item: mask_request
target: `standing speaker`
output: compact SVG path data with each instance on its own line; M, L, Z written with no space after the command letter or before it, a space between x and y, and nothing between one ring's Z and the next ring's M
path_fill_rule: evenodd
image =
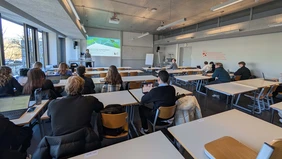
M75 50L77 45L78 47L78 42L76 41L74 41L74 48Z

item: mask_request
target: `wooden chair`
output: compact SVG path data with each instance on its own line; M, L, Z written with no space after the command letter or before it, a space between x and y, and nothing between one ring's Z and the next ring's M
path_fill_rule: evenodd
M99 77L106 77L107 73L101 73L100 72Z
M136 89L141 88L141 86L142 82L138 82L132 81L134 82L129 82L129 89Z
M128 126L127 119L128 115L125 111L124 113L116 114L109 114L101 113L102 119L102 125L107 128L112 129L122 128L121 127L124 129L124 132L117 136L104 135L104 138L111 139L121 138L124 137L128 136Z
M97 71L104 71L106 69L102 68L97 68Z
M153 83L154 86L156 82L156 81L157 80L146 80L145 83Z
M265 109L265 103L264 101L265 97L267 94L270 88L271 87L265 87L261 89L260 93L255 95L255 99L253 94L245 94L246 97L250 98L256 102L258 107L258 112L256 113L260 114L263 109Z
M155 116L152 122L150 119L149 122L153 127L153 132L155 132L157 126L163 128L165 128L172 125L175 122L168 123L162 122L162 125L156 125L157 123L158 117L160 121L161 120L168 120L174 117L176 109L176 105L172 105L174 106L164 107L166 106L160 106L159 109L157 109Z
M241 79L241 75L236 75L234 79L235 81L239 81Z
M116 68L120 71L121 70L125 70L125 68Z
M130 72L129 75L132 76L138 76L138 72Z
M128 72L120 72L121 77L123 77L128 76Z
M282 139L276 139L278 140L274 140L271 144L272 147L274 147L274 150L270 158L271 159L281 159L282 153Z
M265 98L267 105L266 110L269 110L270 108L270 104L274 104L273 95L272 96L273 92L275 92L277 88L279 85L274 85L272 86L271 87L269 91L265 97Z

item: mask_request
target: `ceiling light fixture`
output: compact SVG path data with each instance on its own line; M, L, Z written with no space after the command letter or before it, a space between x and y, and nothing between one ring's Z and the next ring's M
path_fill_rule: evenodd
M216 32L212 33L208 33L208 35L213 36L215 35L226 34L236 33L242 31L242 29L237 29L233 30L229 30Z
M145 33L141 35L137 37L139 38L142 38L149 35L149 32Z
M211 8L212 11L216 11L224 8L235 4L244 1L242 0L228 0L228 1L221 4L215 6Z
M164 30L170 27L174 26L178 24L186 21L186 18L182 18L184 19L181 19L166 25L158 27L157 30L158 31Z
M183 35L178 36L177 35L176 40L189 39L193 39L193 37L194 39L193 34L185 34Z
M67 0L70 7L77 19L80 20L80 19L76 10L71 0Z
M282 23L277 23L268 25L270 27L277 27L282 26Z

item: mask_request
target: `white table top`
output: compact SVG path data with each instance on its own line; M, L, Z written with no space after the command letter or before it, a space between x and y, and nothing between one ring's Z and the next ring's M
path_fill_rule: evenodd
M30 123L38 114L46 105L48 101L49 100L42 100L42 103L40 105L36 105L33 107L36 107L34 111L32 112L26 112L18 119L11 120L11 122L12 122L16 125L22 126Z
M142 67L142 69L147 71L148 70L159 70L163 68L157 67L149 67L151 68L147 67Z
M157 77L151 75L147 75L145 76L130 76L122 77L123 82L141 81L153 80L157 80ZM104 82L104 78L92 78L92 79L95 85L96 84L103 84ZM54 87L64 87L66 84L66 80L59 80L61 81L57 84L54 84Z
M89 69L96 69L103 68L107 70L110 68L108 67L91 67L93 68L90 67ZM133 67L117 67L117 69L131 69ZM89 68L85 68L87 69Z
M137 102L127 90L123 90L125 91L110 92L104 93L92 94L86 95L88 96L90 95L95 97L105 105L103 106L106 106L110 104L119 104L124 106L128 105L137 104Z
M182 69L183 72L198 72L202 70L199 69Z
M274 125L257 118L241 112L234 109L229 111L208 117L177 126L168 129L180 144L191 154L193 158L198 159L207 159L207 158L204 152L204 145L212 141L225 136L230 136L259 153L259 151L264 142L271 143L271 141L278 138L282 138L282 128L278 127Z
M140 88L138 89L133 89L129 90L132 94L138 101L139 102L140 102L142 97L144 94L142 93L142 89ZM193 93L189 91L174 85L172 85L175 89L176 91L176 95L177 93L179 94L192 95Z
M167 69L169 70L165 70L170 74L178 74L183 73L183 71L179 69L177 70ZM158 73L159 73L159 71L155 71Z
M270 106L272 108L278 111L282 111L282 102L280 102L275 104L274 104Z
M116 144L87 153L74 157L72 158L75 159L86 159L84 158L93 159L161 159L184 159L184 158L178 151L170 142L161 131L156 132L136 138L129 140Z
M237 81L235 82L241 84L254 87L259 88L271 86L277 84L279 84L279 82L264 81L266 80L259 78L258 79L254 79L244 80Z
M187 82L191 81L200 80L211 79L211 77L199 75L186 75L184 76L178 76L174 77L178 80L179 80Z
M85 75L99 75L101 73L106 73L109 71L86 71ZM119 70L119 73L125 72L129 73L132 72L143 73L143 71L139 70Z
M138 103L133 97L127 90L123 90L125 91L110 92L104 93L92 94L88 94L84 96L93 96L95 97L106 106L110 104L119 104L125 106L133 105ZM47 115L47 109L46 111L41 117L42 120L50 118Z
M234 95L243 93L252 91L257 90L257 88L249 86L243 85L233 82L228 82L230 83L225 83L209 85L206 85L206 89L207 88L214 91L228 95Z

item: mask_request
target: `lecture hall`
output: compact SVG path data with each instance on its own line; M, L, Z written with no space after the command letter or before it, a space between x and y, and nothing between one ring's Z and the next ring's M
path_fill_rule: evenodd
M63 159L67 158L80 159L282 159L282 0L277 0L0 0L0 159Z

